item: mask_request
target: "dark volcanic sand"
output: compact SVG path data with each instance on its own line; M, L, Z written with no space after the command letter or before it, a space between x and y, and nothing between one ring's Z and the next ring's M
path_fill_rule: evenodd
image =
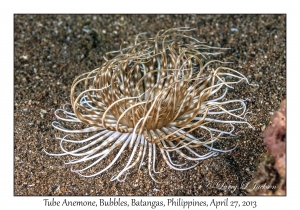
M261 158L266 153L262 144L261 132L269 125L271 115L279 106L281 101L286 98L286 15L280 15L15 15L14 20L14 158L14 195L21 195L182 195L247 195L246 190L238 188L241 184L249 182ZM248 111L253 113L247 116L248 121L257 129L254 131L245 127L245 132L237 139L238 147L234 152L221 154L218 156L204 161L192 170L182 172L166 169L166 183L156 183L149 177L146 165L139 172L135 167L127 177L126 182L110 182L112 172L105 173L94 178L83 178L72 172L69 166L64 165L65 158L59 158L45 155L42 149L59 152L59 143L53 136L58 133L52 128L51 123L54 119L53 114L54 110L69 102L70 87L76 76L100 66L102 59L102 55L106 52L119 49L119 42L132 38L140 32L148 32L149 36L154 36L158 30L181 26L188 26L197 29L192 36L213 46L232 48L222 55L222 59L234 62L229 66L244 74L251 82L259 85L258 89L249 86L244 83L235 87L228 97L247 99ZM217 189L217 182L226 185L237 186L236 190Z

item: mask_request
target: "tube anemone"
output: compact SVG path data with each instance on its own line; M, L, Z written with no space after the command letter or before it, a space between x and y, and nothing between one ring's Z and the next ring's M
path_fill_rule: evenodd
M218 140L234 136L235 124L246 124L252 127L244 118L246 111L246 106L243 100L226 100L227 91L235 84L245 81L249 84L245 76L233 69L221 66L223 62L216 60L211 60L204 63L209 57L219 54L222 49L206 45L189 36L184 34L192 29L184 28L175 28L164 31L160 30L154 38L144 38L142 34L137 35L133 44L126 47L121 46L119 51L107 53L104 57L105 61L100 67L79 76L74 80L70 91L72 112L65 108L56 110L55 115L64 125L56 121L52 123L53 127L68 134L62 138L56 137L60 142L61 154L48 154L56 156L68 155L76 158L66 163L79 166L74 171L83 177L94 177L115 166L119 169L111 180L124 181L129 170L139 163L141 167L145 158L148 158L148 172L153 180L158 181L153 175L156 171L157 154L161 154L162 158L169 167L176 170L187 170L198 165L200 161L215 156L219 153L232 151L234 148L228 150L217 148L213 144ZM65 125L66 123L87 125L81 129L68 129ZM91 135L79 141L75 136L79 133L87 133ZM197 129L197 137L191 132ZM73 146L67 150L66 144ZM114 158L107 158L112 154ZM122 156L127 152L126 158ZM73 136L72 140L68 136Z

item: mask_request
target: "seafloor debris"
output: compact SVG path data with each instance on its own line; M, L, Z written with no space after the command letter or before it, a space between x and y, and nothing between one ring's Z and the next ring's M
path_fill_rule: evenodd
M272 123L264 132L263 135L264 139L264 143L266 146L267 151L275 158L275 162L274 167L282 178L286 178L286 100L284 100L281 104L279 110L275 112L271 119Z
M264 144L268 153L265 156L258 167L258 171L254 175L252 180L248 188L248 192L252 195L286 195L286 99L281 104L279 109L274 113L271 119L272 124L268 126L268 127L263 133Z

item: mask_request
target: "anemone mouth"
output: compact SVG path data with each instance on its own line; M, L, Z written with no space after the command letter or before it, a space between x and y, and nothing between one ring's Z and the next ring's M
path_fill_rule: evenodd
M62 155L85 156L79 160L71 161L71 165L89 160L96 159L92 164L81 170L76 170L79 174L103 160L111 151L122 145L115 157L120 158L122 152L129 146L133 155L123 170L112 179L120 179L121 175L139 161L143 161L148 147L148 167L156 161L151 158L156 156L156 145L166 163L172 168L179 170L186 170L192 167L182 167L171 160L170 152L175 152L183 158L196 162L193 167L197 165L199 161L213 156L220 152L232 151L213 148L213 143L224 135L233 135L234 124L241 123L250 124L243 119L246 113L246 106L243 100L225 100L227 90L235 84L245 81L249 84L245 76L235 70L221 66L224 62L216 60L211 60L205 63L207 57L219 54L223 49L208 46L189 36L184 34L192 29L184 28L177 28L158 32L155 38L144 38L141 34L137 35L133 44L126 47L122 45L119 51L107 53L104 58L105 62L98 68L77 77L74 81L71 88L71 104L74 113L61 109L66 117L61 117L55 112L57 119L74 123L85 123L89 128L78 130L69 130L54 121L53 126L62 131L70 133L78 133L94 131L101 132L83 141L66 140L66 136L62 138L58 138L61 142L60 146L64 152ZM61 146L66 142L77 143L92 141L86 146L69 152ZM208 133L205 140L193 136L190 132L199 128ZM227 124L230 129L225 131L208 126L212 123ZM209 149L208 153L201 155L192 150L196 147L205 147ZM116 162L115 158L110 165L92 176L105 171Z

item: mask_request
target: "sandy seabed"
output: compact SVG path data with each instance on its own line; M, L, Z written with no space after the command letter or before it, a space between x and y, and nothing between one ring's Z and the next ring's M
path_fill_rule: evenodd
M210 195L247 195L247 190L242 187L251 180L252 174L256 171L260 160L265 154L261 133L269 124L272 113L279 107L281 101L286 98L286 15L280 15L123 15L22 15L14 15L14 177L14 195L99 195L103 196L118 195L187 196ZM59 151L59 145L55 137L56 131L52 128L51 123L54 119L54 110L69 102L70 87L75 77L83 73L94 69L101 65L102 57L105 52L119 49L119 42L134 38L139 32L146 32L153 37L159 30L172 28L181 26L196 28L192 36L212 46L231 48L222 55L222 59L233 62L230 67L236 69L247 77L250 83L258 84L258 89L247 85L238 85L228 96L247 99L248 111L253 113L246 118L256 130L246 129L237 140L238 148L230 153L225 153L204 161L193 169L186 171L175 171L165 167L166 181L162 183L156 183L151 179L145 166L138 170L131 170L125 182L110 182L113 173L109 171L94 178L87 178L81 177L71 171L69 166L64 166L64 159L46 155L42 149Z

